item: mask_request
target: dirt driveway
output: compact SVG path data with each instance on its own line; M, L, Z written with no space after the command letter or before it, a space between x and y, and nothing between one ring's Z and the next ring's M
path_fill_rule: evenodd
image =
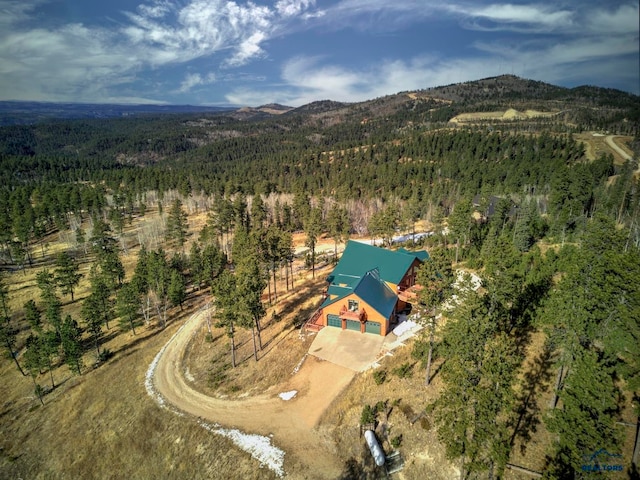
M264 436L266 440L270 438L275 446L285 451L284 468L287 478L333 479L339 477L342 466L337 458L333 441L316 428L322 414L326 408L350 382L356 371L307 355L298 372L277 388L273 394L266 394L239 400L227 400L210 397L192 388L185 379L184 355L189 341L204 321L204 314L199 312L190 317L187 321L165 345L149 368L147 375L147 390L163 405L170 405L179 411L222 426ZM295 391L296 396L286 401L278 396L278 392Z

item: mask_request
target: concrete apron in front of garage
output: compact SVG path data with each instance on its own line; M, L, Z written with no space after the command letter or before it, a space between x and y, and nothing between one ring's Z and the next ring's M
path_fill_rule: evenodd
M318 332L309 349L308 353L316 357L358 372L371 368L382 355L398 346L403 345L401 341L411 336L413 332L403 335L400 340L392 332L385 337L373 334L369 334L329 327L325 327Z

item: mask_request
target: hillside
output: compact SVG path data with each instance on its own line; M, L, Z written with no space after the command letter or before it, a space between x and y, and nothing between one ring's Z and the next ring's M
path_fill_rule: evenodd
M524 79L511 75L503 75L474 81L394 94L358 103L346 103L327 100L313 102L296 108L275 104L268 104L256 107L247 106L243 108L169 105L127 105L65 104L30 102L0 102L0 125L29 124L49 120L83 118L109 118L150 114L221 113L239 120L259 121L286 114L311 124L327 126L350 121L365 121L375 118L401 115L411 120L443 122L464 113L503 111L514 109L518 111L530 110L556 114L562 111L562 118L556 123L573 124L579 128L594 129L624 129L624 133L633 134L640 121L640 101L638 96L617 90L591 86L565 88L538 81ZM524 115L520 120L528 119Z
M113 118L154 114L201 113L209 113L226 112L234 109L229 107L210 107L206 106L147 104L142 105L128 104L92 104L70 103L0 101L0 125L13 125L38 123L43 121L84 118L88 119Z
M362 439L362 426L372 427L386 455L397 451L398 478L447 479L462 476L519 480L531 473L561 480L609 466L608 478L636 478L640 387L640 194L638 170L639 96L593 87L566 89L509 75L467 83L392 95L357 103L321 101L293 109L274 104L223 111L157 112L113 118L69 118L0 127L0 381L1 477L251 478L374 479L381 475ZM375 369L355 372L313 357L314 333L304 327L325 298L326 279L348 239L394 248L427 249L430 261L413 266L396 287L409 304L396 303L387 320L397 323L406 313L423 328L417 337L387 336L392 345L371 356ZM345 313L350 289L340 287ZM322 353L344 345L316 346Z
M366 121L377 118L396 115L413 122L439 122L446 121L462 113L504 111L511 109L540 111L555 114L562 113L561 117L550 122L544 122L547 126L572 124L580 128L623 129L625 133L635 133L640 121L640 100L638 96L617 90L588 86L577 87L572 89L520 78L512 75L504 75L475 81L395 94L368 101L351 104L326 101L318 102L292 110L290 114L309 114L309 121L318 125L339 123L354 120ZM523 123L530 119L534 125L541 123L530 117L517 118Z

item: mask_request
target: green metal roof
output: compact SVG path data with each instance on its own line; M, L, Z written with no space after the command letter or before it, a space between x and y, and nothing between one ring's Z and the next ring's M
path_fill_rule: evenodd
M370 305L384 317L389 318L397 301L397 294L390 289L385 282L396 284L400 282L416 258L422 261L429 258L427 251L411 252L402 248L395 251L385 249L359 242L349 241L339 262L327 279L329 283L327 292L328 296L320 307L324 307L336 302L353 293Z
M362 278L354 290L354 293L360 298L367 303L384 317L388 319L392 313L397 302L397 295L388 286L385 282L378 278L376 273L371 272L367 272Z
M382 280L396 284L400 282L415 259L423 260L428 257L428 252L412 252L402 249L395 251L389 250L359 242L349 241L346 246L341 258L332 273L327 279L330 284L338 284L340 279L347 276L360 277L364 276L366 272L377 269Z
M407 250L404 248L400 248L396 251L406 254L411 255L417 258L422 261L424 261L430 259L430 257L427 251L423 250L417 251L411 251Z
M385 318L389 318L397 302L397 296L388 286L385 282L380 279L376 270L367 272L353 284L346 287L342 287L335 285L330 285L328 291L328 295L337 295L337 297L332 299L328 296L320 307L322 308L339 301L353 293L359 298L367 303Z
M345 297L350 294L354 291L353 287L351 286L342 287L338 285L330 284L327 290L327 297L321 305L321 309L322 308L328 305ZM331 296L337 296L332 299ZM356 280L359 281L359 279Z

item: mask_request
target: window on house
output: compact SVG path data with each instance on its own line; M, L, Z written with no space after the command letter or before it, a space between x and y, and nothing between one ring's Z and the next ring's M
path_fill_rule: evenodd
M358 311L359 307L359 302L355 300L348 300L348 310L351 311Z

